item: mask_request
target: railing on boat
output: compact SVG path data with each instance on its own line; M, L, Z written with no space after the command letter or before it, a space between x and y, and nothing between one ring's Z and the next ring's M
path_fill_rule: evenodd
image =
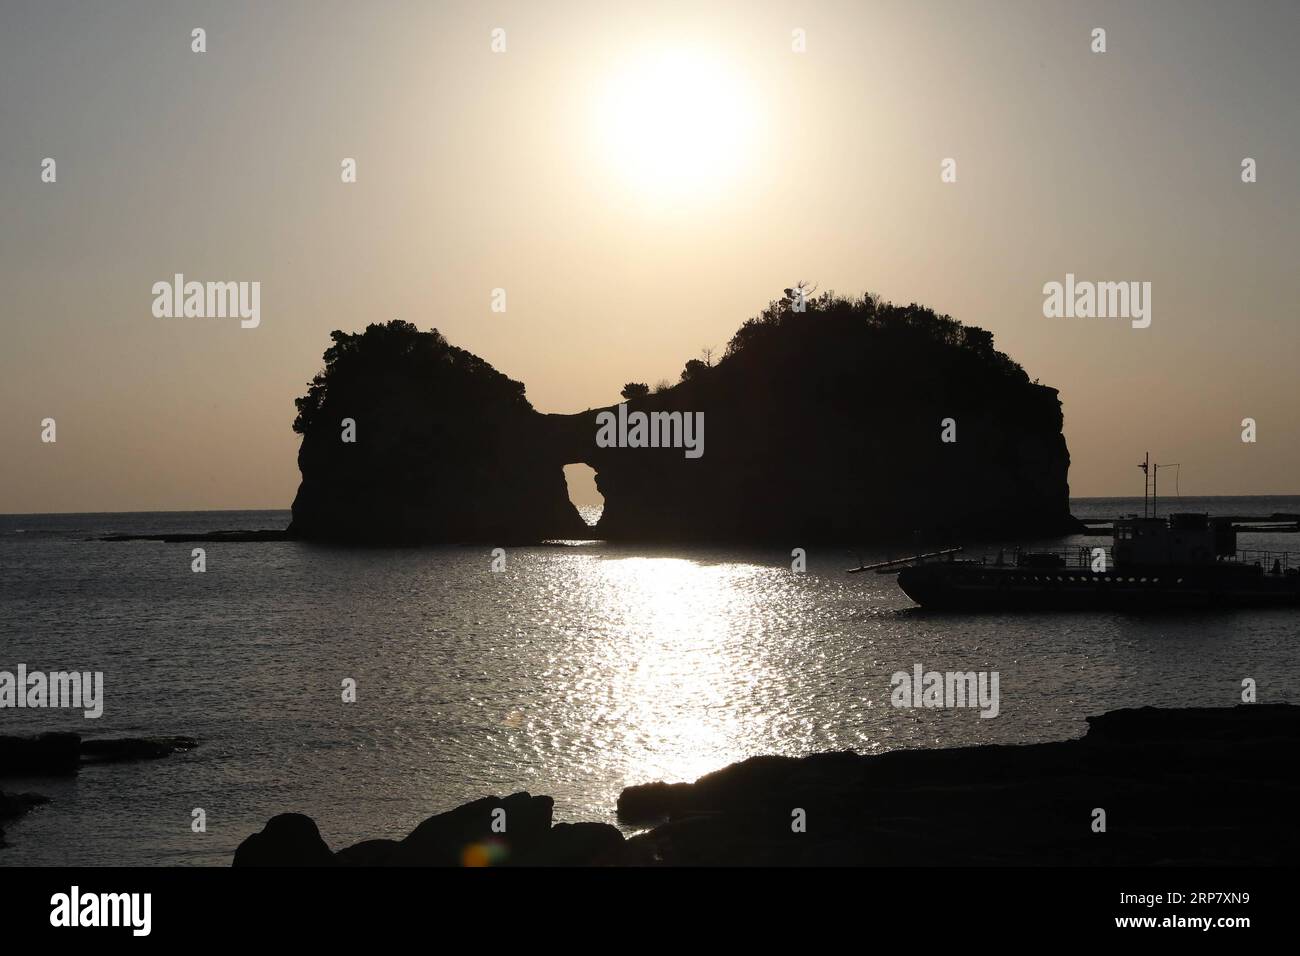
M1091 567L1097 551L1105 552L1106 569L1114 567L1113 548L1080 547L1067 549L1040 549L1018 548L1000 552L996 559L985 554L980 563L1016 567ZM1233 556L1220 558L1216 563L1260 566L1265 572L1286 574L1300 572L1300 553L1249 549L1237 551Z
M1035 549L1019 547L1005 552L1000 550L997 557L991 560L986 555L984 563L996 566L1029 567L1067 567L1090 568L1097 556L1096 552L1103 552L1106 569L1113 566L1112 548L1106 547L1096 547L1080 546L1075 548L1061 549Z
M1266 572L1278 572L1286 574L1300 569L1300 553L1292 552L1278 552L1259 550L1239 550L1232 559L1226 559L1236 563L1260 565Z

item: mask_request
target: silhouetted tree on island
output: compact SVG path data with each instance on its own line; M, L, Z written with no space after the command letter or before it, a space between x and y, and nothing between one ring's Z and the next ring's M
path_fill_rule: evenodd
M688 360L681 374L681 382L687 382L692 380L698 375L709 368L703 361L696 359Z

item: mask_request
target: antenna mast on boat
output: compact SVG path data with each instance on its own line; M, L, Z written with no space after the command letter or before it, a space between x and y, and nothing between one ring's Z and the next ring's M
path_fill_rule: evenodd
M1156 511L1156 482L1158 478L1158 469L1161 467L1172 467L1179 469L1176 473L1176 481L1180 473L1180 463L1167 463L1163 464L1156 464L1151 466L1153 471L1152 480L1153 497L1152 500L1152 515L1154 518Z
M1148 512L1149 508L1148 504L1150 487L1150 472L1149 451L1145 455L1144 462L1137 465L1144 473L1144 505L1143 518L1149 517Z
M1143 517L1156 517L1158 506L1158 471L1160 467L1171 467L1180 468L1180 463L1151 464L1149 460L1149 452L1147 452L1144 459L1138 466L1144 473L1144 508Z

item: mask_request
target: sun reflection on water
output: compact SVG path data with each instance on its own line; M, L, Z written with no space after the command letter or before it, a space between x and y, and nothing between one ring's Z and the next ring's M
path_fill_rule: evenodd
M754 620L756 592L746 585L762 570L746 564L706 564L681 558L637 557L600 561L597 586L608 604L607 619L620 625L613 639L604 648L602 667L611 675L610 697L617 703L628 780L693 780L744 755L747 730L732 706L746 687L777 681L779 677L748 652L736 622Z

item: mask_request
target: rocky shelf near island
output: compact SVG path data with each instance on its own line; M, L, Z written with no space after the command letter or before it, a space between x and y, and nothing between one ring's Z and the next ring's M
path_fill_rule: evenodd
M261 529L257 530L231 530L207 532L183 532L128 534L115 533L100 536L98 540L108 542L125 542L148 541L168 543L228 543L277 542L293 540L293 536L287 530L281 529Z
M428 818L402 840L374 839L332 851L309 816L282 813L241 843L234 856L235 866L676 865L1175 865L1196 866L1293 864L1300 849L1300 830L1294 823L1300 780L1294 755L1300 742L1300 706L1244 704L1233 708L1125 709L1089 718L1086 736L1062 742L897 751L874 755L827 753L797 758L766 756L743 761L689 783L654 783L624 789L617 802L620 823L646 829L629 836L607 823L554 823L552 798L525 793L485 798Z
M0 777L63 777L77 774L86 765L151 760L190 750L198 745L195 739L182 736L135 738L99 738L83 739L79 734L68 732L52 732L31 736L0 736ZM35 807L49 802L49 797L34 793L13 794L0 791L0 824L17 819ZM6 846L4 830L0 827L0 848Z
M68 732L51 732L32 736L0 736L0 776L63 776L76 774L84 765L156 759L195 748L198 742L191 737L176 736L137 738L82 738L79 734Z

